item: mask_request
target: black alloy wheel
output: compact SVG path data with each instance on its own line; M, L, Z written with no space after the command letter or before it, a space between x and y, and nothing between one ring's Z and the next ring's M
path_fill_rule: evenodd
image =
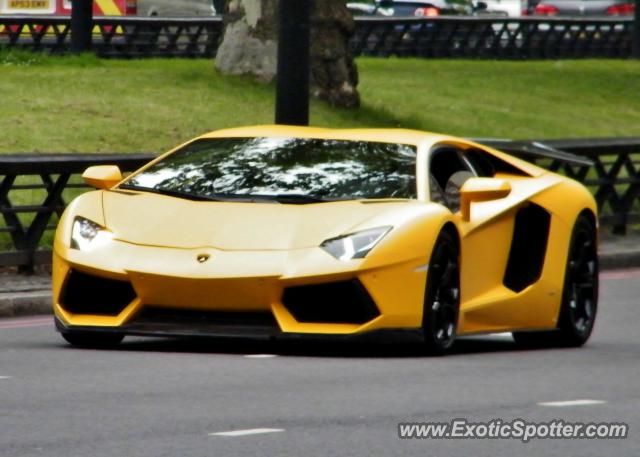
M558 326L560 337L559 344L566 346L581 346L588 340L592 332L597 312L599 281L599 268L597 252L597 238L596 229L588 218L580 216L576 222L572 236L572 241L568 260L563 293L563 302L559 317Z
M422 325L426 348L429 354L436 355L442 355L450 349L455 339L459 315L460 293L459 249L455 240L451 234L446 231L442 231L436 240L429 264L423 313L423 321Z

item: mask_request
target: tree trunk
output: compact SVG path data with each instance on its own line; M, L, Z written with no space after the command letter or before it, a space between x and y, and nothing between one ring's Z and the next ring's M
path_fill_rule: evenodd
M225 31L223 40L218 50L215 64L217 69L223 74L238 75L250 75L261 81L269 82L273 79L276 73L277 43L277 0L231 0L228 5L228 11L225 17Z
M349 40L354 30L353 19L346 7L344 0L314 0L312 8L310 41L310 90L312 95L327 101L334 106L354 108L359 106L360 98L357 89L358 73L349 45ZM277 0L230 0L225 18L226 27L224 37L216 58L216 68L224 74L237 75L250 75L261 81L269 82L274 79L276 72L277 44Z
M357 90L358 78L358 71L348 42L354 31L355 27L352 15L347 9L344 0L315 0L311 16L310 57L311 64L310 73L310 84L311 92L314 96L327 101L334 106L353 108L360 106L360 98Z

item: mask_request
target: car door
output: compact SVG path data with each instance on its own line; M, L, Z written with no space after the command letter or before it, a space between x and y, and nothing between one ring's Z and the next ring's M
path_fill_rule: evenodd
M540 271L547 239L536 238L538 232L548 231L548 213L528 201L531 176L485 151L474 146L454 145L442 145L432 151L429 170L430 188L434 197L440 189L444 205L450 209L458 220L461 233L461 300L459 334L498 331L521 327L531 319L530 310L523 308L520 294L537 279ZM460 209L461 189L465 182L475 176L505 181L511 189L508 196L488 201L473 203L469 219L464 221ZM534 257L542 251L542 256Z

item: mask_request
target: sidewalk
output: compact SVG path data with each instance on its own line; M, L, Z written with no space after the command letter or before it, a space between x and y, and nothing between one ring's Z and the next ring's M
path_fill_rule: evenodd
M18 274L10 270L0 271L0 318L51 313L51 281L50 274L41 273L28 276ZM600 262L601 270L608 270L640 267L640 234L635 234L624 236L615 236L607 234L602 234L600 246Z

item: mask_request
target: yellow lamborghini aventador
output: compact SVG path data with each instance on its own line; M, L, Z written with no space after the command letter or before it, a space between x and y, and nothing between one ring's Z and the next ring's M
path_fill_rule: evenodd
M453 137L411 130L339 130L278 126L265 126L222 130L203 135L163 155L123 179L117 166L90 167L83 176L97 190L85 193L70 204L60 222L55 239L53 266L53 301L57 328L69 343L81 346L106 346L119 343L125 335L237 335L273 337L310 334L353 336L403 330L424 340L429 352L445 353L458 335L512 331L517 341L529 344L581 345L589 338L595 320L598 291L597 220L595 200L581 184L480 144Z

